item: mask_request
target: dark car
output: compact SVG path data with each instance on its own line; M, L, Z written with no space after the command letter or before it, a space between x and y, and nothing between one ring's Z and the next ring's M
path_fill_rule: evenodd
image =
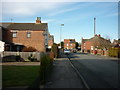
M75 49L73 49L73 53L77 53L77 50Z

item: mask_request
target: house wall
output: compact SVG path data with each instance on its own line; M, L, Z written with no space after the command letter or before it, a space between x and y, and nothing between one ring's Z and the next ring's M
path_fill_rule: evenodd
M44 31L37 30L31 31L33 30L8 30L7 34L8 32L8 39L13 43L21 44L27 47L32 47L38 50L39 51L45 52L45 39L43 35L43 33ZM14 37L13 39L12 34L14 31L17 32L17 37ZM31 32L31 36L29 39L27 36L27 32Z
M81 46L83 48L81 49L85 51L83 52L87 52L91 50L92 42L90 41L86 41L84 42L83 42Z
M0 41L2 41L2 27L0 27Z
M92 43L93 42L87 41L85 43L85 49L87 50L91 50Z
M65 39L64 42L64 49L67 49L65 48L70 49L74 49L76 45L75 42L70 42L70 39Z

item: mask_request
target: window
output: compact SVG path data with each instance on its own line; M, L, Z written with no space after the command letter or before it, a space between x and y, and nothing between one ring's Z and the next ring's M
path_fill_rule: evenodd
M30 38L31 36L31 32L27 32L27 38Z
M13 38L17 37L17 32L13 32L12 35Z
M67 45L68 47L68 44Z

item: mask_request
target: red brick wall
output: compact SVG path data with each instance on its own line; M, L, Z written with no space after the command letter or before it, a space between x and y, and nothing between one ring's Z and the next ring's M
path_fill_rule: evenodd
M85 45L86 50L90 50L92 45L93 44L89 41L87 41L86 40Z
M86 51L91 50L92 42L90 41L86 41L81 43L83 44L81 46L83 51L84 49L84 52L88 52Z
M9 32L8 30L8 36L10 40L11 38L11 42L15 43L19 43L22 44L27 47L31 47L29 46L33 47L39 51L41 51L45 52L45 44L44 46L45 41L44 37L42 33L43 33L43 31L35 30L37 31L33 30L35 31L29 31L31 32L31 36L29 39L27 36L27 32L30 30L18 30L17 33L17 37L16 38L12 38L12 32Z
M74 43L70 43L70 40L72 39L64 39L64 49L68 48L69 49L74 49L76 45L74 41ZM67 45L68 43L68 47Z

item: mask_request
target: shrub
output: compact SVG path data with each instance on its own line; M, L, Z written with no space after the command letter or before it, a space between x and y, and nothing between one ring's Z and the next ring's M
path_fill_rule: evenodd
M52 47L52 52L54 53L54 57L57 58L58 56L58 45L54 43Z
M31 47L25 47L21 50L24 52L33 52L37 51L35 48Z
M28 58L31 62L36 61L37 61L37 57L36 59L35 56L34 57L32 53Z
M16 55L16 61L21 61L21 56L20 55Z
M53 60L47 55L43 55L45 56L42 56L41 60L39 61L41 61L40 68L40 77L42 82L44 83L46 73L48 69L52 64Z
M114 57L120 57L120 48L109 48L109 56Z

